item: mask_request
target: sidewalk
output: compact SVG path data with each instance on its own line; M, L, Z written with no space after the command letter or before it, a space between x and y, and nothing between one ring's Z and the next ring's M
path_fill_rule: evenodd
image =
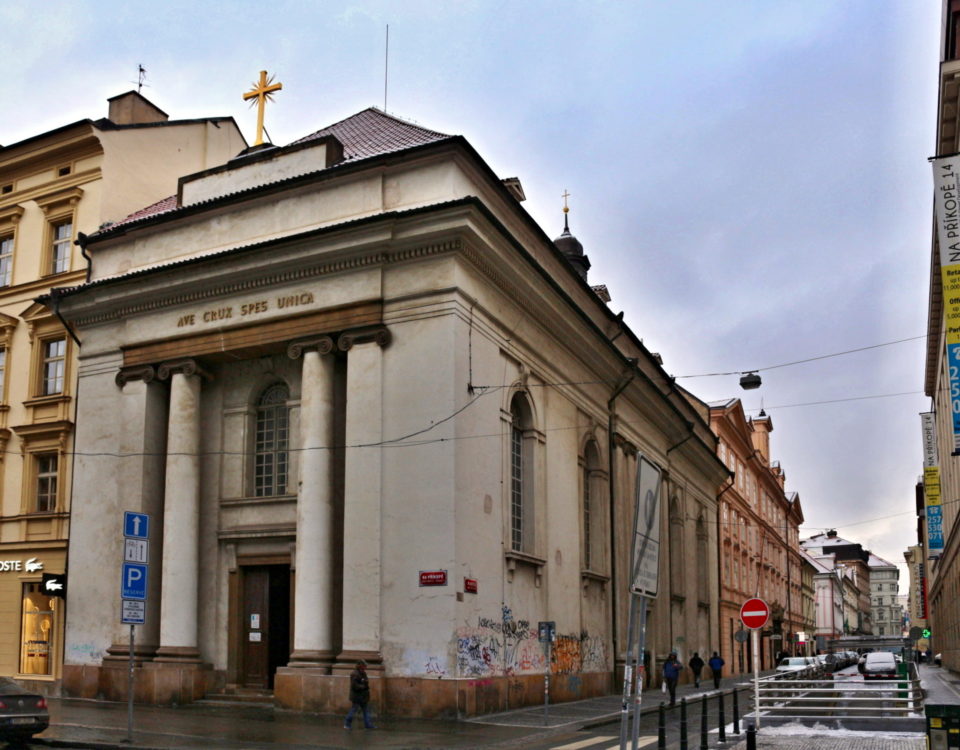
M530 707L471 718L466 722L506 727L573 728L595 727L612 721L619 721L622 707L622 696L620 694L549 706L548 718L545 723L543 706ZM668 712L678 709L681 699L685 699L689 702L717 694L712 679L702 680L699 688L694 687L693 683L679 685L677 689L677 706L669 707L669 694L653 688L643 691L641 698L641 714L647 714L657 711L661 702L666 702ZM736 686L752 685L752 674L721 678L720 691L728 692ZM773 670L760 672L761 677L773 674ZM740 708L743 712L748 711L746 699Z
M378 722L378 730L343 730L343 718L296 713L259 705L198 703L177 707L134 706L133 743L127 743L127 704L71 699L50 699L51 727L34 739L34 743L57 747L124 748L167 750L174 748L233 748L240 750L275 747L297 750L328 748L511 748L560 731L568 731L620 720L621 695L608 696L548 706L549 723L544 724L544 706L527 708L460 721L435 721L394 719ZM642 713L655 712L664 696L658 689L643 692ZM677 692L678 700L716 694L710 680L710 689L681 685ZM744 680L741 676L721 680L721 690L729 690Z

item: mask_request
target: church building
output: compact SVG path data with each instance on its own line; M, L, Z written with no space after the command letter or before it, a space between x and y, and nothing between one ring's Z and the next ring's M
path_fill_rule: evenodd
M256 145L218 166L181 177L176 194L79 240L91 262L89 279L40 299L62 317L80 342L64 694L119 699L126 691L129 628L120 621L127 593L145 604L134 647L136 700L180 704L214 693L258 692L293 710L328 712L347 706L348 674L358 659L367 660L376 710L399 716L466 716L543 702L544 674L550 672L551 702L614 692L625 649L638 454L656 463L663 472L662 595L649 607L648 646L655 664L671 650L706 652L719 638L716 493L727 477L704 405L678 387L587 278L590 262L569 229L552 241L524 210L520 180L499 178L463 137L444 135L370 108L285 146ZM149 523L140 576L122 579L126 511ZM556 638L548 650L538 637L539 623L555 623Z

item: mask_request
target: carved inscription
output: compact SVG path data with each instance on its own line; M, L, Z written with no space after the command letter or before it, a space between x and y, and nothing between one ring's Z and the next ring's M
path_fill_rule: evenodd
M308 291L296 294L279 296L272 299L263 298L249 301L236 306L225 306L213 307L200 311L179 316L175 325L179 328L193 326L199 322L212 323L262 314L274 309L283 309L307 305L312 305L315 301L314 295Z

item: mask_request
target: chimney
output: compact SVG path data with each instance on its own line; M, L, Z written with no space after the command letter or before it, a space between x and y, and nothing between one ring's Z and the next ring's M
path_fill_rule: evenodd
M770 440L769 435L773 430L772 420L762 409L760 414L749 422L752 428L751 435L751 439L754 449L758 450L763 458L764 462L768 465L770 464Z
M169 116L136 91L130 91L108 99L109 108L108 113L108 119L118 125L149 124L168 121Z
M835 529L831 529L827 531L827 537L832 539L837 537L838 533Z

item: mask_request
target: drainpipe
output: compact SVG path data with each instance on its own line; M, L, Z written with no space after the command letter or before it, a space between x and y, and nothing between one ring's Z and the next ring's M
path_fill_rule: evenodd
M52 288L50 291L50 296L53 307L51 309L75 343L80 346L81 342L72 328L63 317L59 310L61 297L59 288Z
M82 255L86 261L86 277L85 281L89 283L91 278L92 268L92 262L91 258L87 253L86 249L88 242L88 236L82 232L78 232L75 244L79 246Z
M615 445L614 437L615 425L615 402L619 396L635 378L637 359L629 358L630 369L622 374L607 403L608 415L608 467L610 558L612 623L611 632L613 640L614 661L612 671L612 691L617 692L616 664L618 637L618 583L616 575L616 556L615 551L616 527L616 508ZM640 658L642 664L643 657L641 653Z

